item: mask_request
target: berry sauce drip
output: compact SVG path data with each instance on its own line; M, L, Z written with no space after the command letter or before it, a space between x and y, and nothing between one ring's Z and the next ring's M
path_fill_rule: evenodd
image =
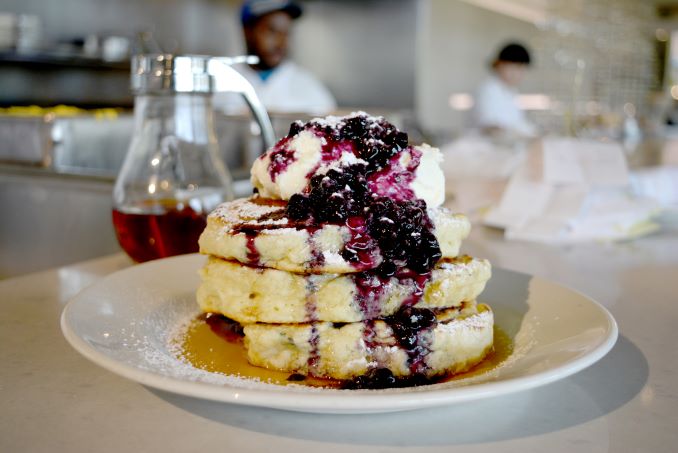
M375 351L379 344L377 340L375 325L375 320L371 319L363 322L363 341L367 350L371 352Z
M321 137L323 141L321 149L320 161L307 173L306 177L309 179L319 170L321 166L333 163L339 161L344 153L350 153L355 154L355 148L351 142L345 141L336 141L332 139L328 139L325 137Z
M388 322L392 329L394 335L400 346L407 351L409 362L410 373L413 375L422 375L426 370L425 358L430 353L430 341L428 333L438 324L434 313L428 309L421 309L410 307L404 307L389 319Z
M377 317L381 314L381 309L382 297L390 279L382 277L376 273L368 271L354 274L353 279L357 293L355 298L361 311L366 319L371 320Z
M415 172L421 161L422 152L416 148L408 147L409 155L409 159L403 164L400 160L400 155L393 156L389 161L389 166L371 174L368 179L368 185L370 192L382 197L386 197L401 202L403 202L415 199L415 195L411 185L414 180Z
M411 307L403 309L393 316L386 319L392 329L394 336L400 346L406 349L408 356L410 376L404 377L395 377L389 369L378 367L372 368L365 374L344 382L341 387L344 389L378 389L408 387L433 384L443 378L439 376L430 377L426 376L426 368L425 357L430 351L426 333L433 329L437 323L434 313L427 309L416 309ZM363 339L367 350L375 350L379 345L376 337L374 320L364 321Z
M290 164L296 161L295 151L289 148L289 144L291 140L291 136L288 136L279 141L274 147L270 155L270 162L268 166L268 170L272 181L275 181L280 173L284 172Z
M260 266L260 254L255 244L255 240L257 236L257 232L245 230L244 232L246 237L246 241L247 255L248 264L255 266Z
M317 368L319 360L319 352L318 348L319 338L319 333L317 329L317 325L313 322L309 339L310 350L307 362L308 369L310 374L313 374L313 371Z
M352 264L353 267L358 270L365 270L374 268L381 258L377 244L369 233L367 225L366 219L362 217L351 217L346 221L346 225L350 234L349 238L345 243L342 252L342 257Z
M425 357L430 352L426 332L436 323L435 316L431 311L413 308L423 295L425 285L430 279L432 270L442 256L424 200L417 199L411 186L422 155L421 151L408 145L408 136L380 117L369 117L364 112L332 121L314 120L305 124L298 121L292 124L288 135L272 153L270 171L277 171L285 157L283 149L292 138L304 130L310 131L323 140L320 163L309 174L310 180L303 193L294 194L288 202L286 213L289 219L312 225L331 223L345 226L350 234L340 255L360 272L353 277L356 287L356 301L366 320L364 335L365 345L372 347L374 332L369 326L381 312L381 301L386 285L393 279L411 290L400 311L388 319L397 341L408 352L410 371L413 376L425 376ZM360 388L373 380L390 387L395 378L386 370L376 369L360 383L355 384ZM358 162L330 168L325 174L315 174L323 164L340 162L342 154L352 151Z
M395 276L401 285L411 288L411 292L407 298L403 301L402 306L405 307L411 307L417 304L423 296L426 283L431 279L431 272L421 273L417 273L410 270L405 270L400 272Z
M318 320L317 313L317 300L316 293L318 289L316 284L312 276L306 279L306 301L305 305L306 315L307 320L313 322Z
M318 247L315 238L316 232L321 229L316 226L310 226L306 228L308 235L308 240L310 248L311 254L311 260L309 264L311 269L315 269L321 267L325 262L325 258L320 247Z

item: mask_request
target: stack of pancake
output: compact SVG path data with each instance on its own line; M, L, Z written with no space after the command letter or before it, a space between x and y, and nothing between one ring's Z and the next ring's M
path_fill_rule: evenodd
M374 272L381 258L373 255L374 269L347 261L342 252L354 235L349 224L298 222L287 217L285 201L268 199L257 196L225 203L210 214L206 228L200 239L200 252L210 256L200 273L202 281L197 293L198 304L205 313L223 316L242 325L248 360L254 365L298 374L347 380L383 370L396 378L418 376L429 378L464 371L479 362L493 346L493 315L488 306L475 303L491 274L489 261L459 255L460 245L471 229L467 218L442 208L429 208L428 213L440 250L441 258L430 272L423 274L403 273L387 276Z

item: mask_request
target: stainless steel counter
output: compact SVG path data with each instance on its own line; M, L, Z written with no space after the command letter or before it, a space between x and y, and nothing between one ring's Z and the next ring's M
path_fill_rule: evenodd
M120 251L111 222L111 196L115 177L98 171L83 172L67 171L35 166L0 164L0 210L2 217L0 224L0 279L72 263ZM234 175L239 178L233 186L237 197L251 194L251 185L241 172Z

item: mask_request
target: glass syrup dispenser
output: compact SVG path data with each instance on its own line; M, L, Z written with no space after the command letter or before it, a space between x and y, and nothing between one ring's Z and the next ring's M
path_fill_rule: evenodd
M207 214L219 204L233 197L231 176L220 158L215 131L211 97L215 91L234 91L243 95L261 128L265 146L272 146L274 139L269 118L250 85L231 65L236 62L250 62L248 57L231 59L202 56L176 56L167 54L135 55L132 60L132 88L135 94L134 120L134 134L113 191L113 222L119 244L131 258L138 262L198 251L198 238L205 227Z

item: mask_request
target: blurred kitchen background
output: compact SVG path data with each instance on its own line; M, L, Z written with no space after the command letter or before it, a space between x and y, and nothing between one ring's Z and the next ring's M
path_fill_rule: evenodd
M341 111L362 110L385 115L410 133L411 141L443 146L466 132L478 82L483 79L498 48L507 41L521 41L530 48L534 62L521 91L520 103L543 133L624 142L632 165L657 161L676 133L672 132L678 113L673 112L678 95L678 46L671 45L678 26L678 1L658 0L309 0L301 2L305 15L294 25L292 59L315 74L333 92ZM110 220L110 193L131 136L133 98L129 88L130 56L134 53L159 51L185 54L242 55L244 48L237 0L1 0L0 5L0 226L0 278L119 251ZM247 116L217 117L224 158L236 179L244 179L253 149L260 150L260 141ZM287 130L291 116L270 113L279 136Z

